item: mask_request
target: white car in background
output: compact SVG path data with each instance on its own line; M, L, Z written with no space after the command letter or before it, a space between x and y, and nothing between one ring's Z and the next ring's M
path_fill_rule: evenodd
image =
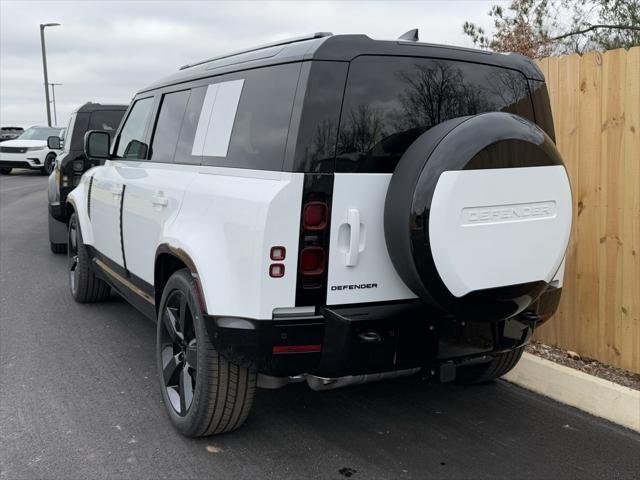
M0 146L0 174L6 175L11 173L13 168L34 169L39 169L41 173L49 175L53 171L56 157L62 151L49 149L47 145L47 140L49 136L57 136L63 139L65 128L58 127L33 126L26 130L16 139L3 142Z

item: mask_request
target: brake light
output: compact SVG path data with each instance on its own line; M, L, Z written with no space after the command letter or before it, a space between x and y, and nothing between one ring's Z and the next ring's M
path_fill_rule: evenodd
M304 206L303 215L303 226L305 230L321 230L326 229L328 217L328 208L326 204L322 202L309 202Z
M324 272L325 266L325 253L323 248L319 247L307 247L302 250L300 260L300 268L303 275L308 276L315 276L320 275Z
M331 203L333 184L333 175L315 175L305 174L305 178L300 215L300 230L297 271L296 306L322 305L326 300L326 288L328 264L329 239L331 224Z
M312 345L292 345L272 346L272 353L275 354L304 353L318 353L322 351L322 345L318 344Z

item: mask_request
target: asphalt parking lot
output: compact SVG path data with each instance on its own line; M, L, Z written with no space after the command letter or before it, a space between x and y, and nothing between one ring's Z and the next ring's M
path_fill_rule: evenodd
M49 252L46 213L46 178L35 172L14 171L13 175L0 177L0 479L66 478L355 478L633 478L640 470L640 435L636 434L501 381L475 388L433 384L419 377L316 394L300 384L273 391L259 391L253 411L246 425L235 433L194 441L177 435L165 415L157 383L154 359L155 326L117 296L103 304L81 305L74 303L67 290L66 257Z

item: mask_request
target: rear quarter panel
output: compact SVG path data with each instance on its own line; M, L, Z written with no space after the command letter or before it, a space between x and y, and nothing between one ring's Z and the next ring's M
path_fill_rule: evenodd
M180 211L175 220L166 226L159 242L184 251L193 260L199 276L209 314L241 317L271 319L274 308L295 306L297 255L298 250L301 201L304 175L299 173L276 172L212 167L202 167L185 194ZM284 261L285 275L281 278L273 278L269 276L271 246L285 246L287 254Z

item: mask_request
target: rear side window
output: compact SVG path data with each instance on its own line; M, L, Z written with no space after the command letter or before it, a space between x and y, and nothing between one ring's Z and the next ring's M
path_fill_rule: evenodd
M125 112L124 110L102 110L91 113L89 124L89 130L100 130L110 132L112 136L112 138L119 125Z
M519 72L503 68L456 61L403 57L364 57L353 60L349 71L338 135L336 172L391 173L402 155L413 141L426 130L444 121L457 117L493 111L511 112L533 121L533 112L526 78Z
M151 150L149 154L149 160L155 162L171 163L173 160L185 113L190 96L190 90L184 90L163 95L153 137Z
M294 171L311 172L319 173L324 172L333 172L334 168L339 117L344 91L348 67L348 62L314 61L311 66L305 93L297 139Z
M298 79L301 67L300 63L295 63L252 70L216 77L215 84L207 86L207 91L204 97L193 142L191 156L201 156L203 165L208 165L265 170L282 170L289 126Z
M117 158L132 159L143 159L147 157L148 146L145 142L145 137L146 131L153 105L153 97L148 97L136 101L131 110L120 133L116 153Z

